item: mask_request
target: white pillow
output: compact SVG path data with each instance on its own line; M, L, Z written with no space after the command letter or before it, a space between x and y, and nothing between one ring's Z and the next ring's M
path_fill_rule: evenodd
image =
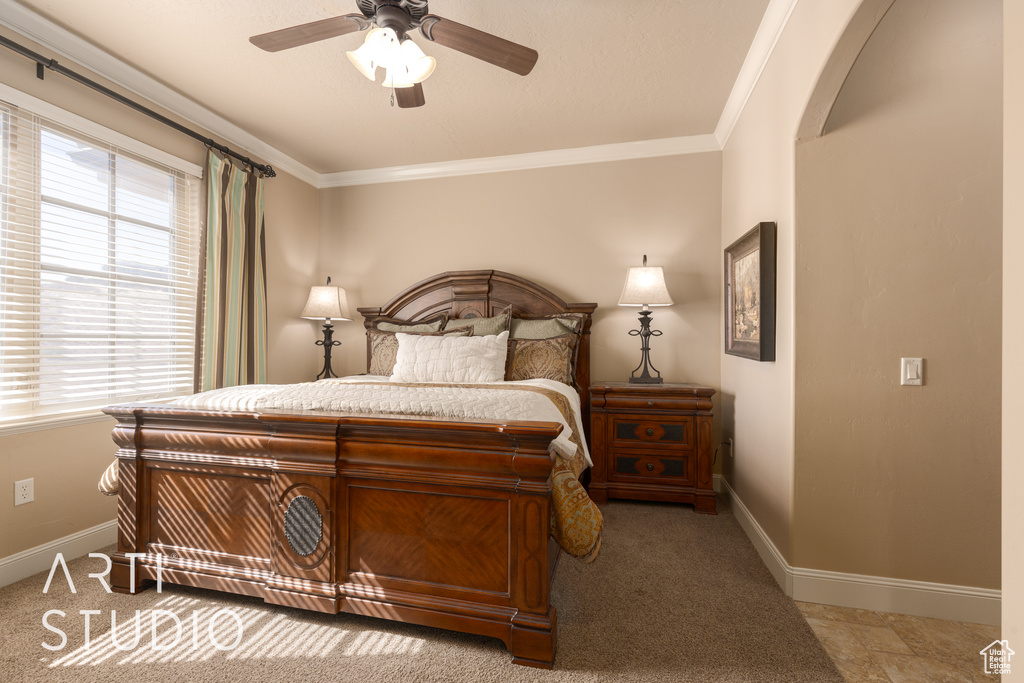
M437 336L426 336L397 333L398 349L395 365L390 380L398 382L431 382L476 383L503 381L505 371L508 331L499 334L475 337Z

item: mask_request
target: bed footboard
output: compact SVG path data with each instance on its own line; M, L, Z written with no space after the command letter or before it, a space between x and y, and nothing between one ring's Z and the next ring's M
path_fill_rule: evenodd
M204 411L163 406L121 406L106 410L119 421L113 434L118 450L120 484L118 547L113 559L112 588L121 592L137 592L155 581L159 570L162 581L261 597L267 602L330 613L349 612L502 638L517 664L551 668L556 648L556 615L550 603L550 584L559 549L549 539L551 461L547 449L562 425L544 422L501 423L310 413Z

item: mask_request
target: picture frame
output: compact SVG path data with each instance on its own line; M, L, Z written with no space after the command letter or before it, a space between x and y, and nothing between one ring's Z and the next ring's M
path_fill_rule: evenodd
M725 353L762 362L775 360L776 332L776 245L777 227L775 222L761 222L725 249Z

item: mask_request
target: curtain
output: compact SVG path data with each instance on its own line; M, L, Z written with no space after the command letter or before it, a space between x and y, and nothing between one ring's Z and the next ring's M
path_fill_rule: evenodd
M207 167L207 219L205 240L200 369L198 387L202 391L234 385L262 383L266 382L266 298L263 187L263 177L237 166L210 149Z

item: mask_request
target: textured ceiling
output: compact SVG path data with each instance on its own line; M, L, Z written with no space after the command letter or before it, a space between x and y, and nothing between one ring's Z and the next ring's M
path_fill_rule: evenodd
M435 73L423 84L427 105L416 109L390 107L390 91L365 79L349 63L344 52L360 45L364 34L356 33L277 53L266 53L249 44L248 36L356 11L354 0L174 0L19 0L29 9L78 35L211 110L319 173L424 163L713 133L769 0L430 0L430 12L537 49L541 57L532 73L524 78L426 40L416 31L410 35L438 63Z

